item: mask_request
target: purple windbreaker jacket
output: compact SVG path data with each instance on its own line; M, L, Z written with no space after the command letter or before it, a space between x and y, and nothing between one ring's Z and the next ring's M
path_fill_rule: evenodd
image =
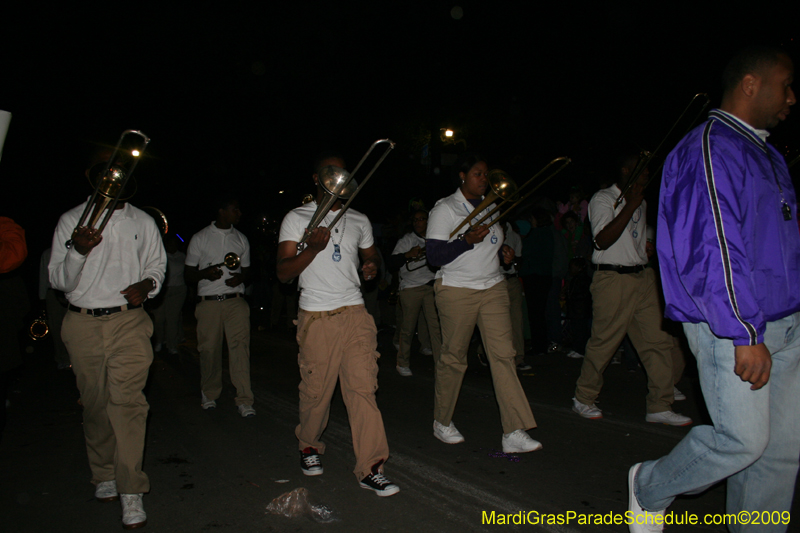
M797 220L797 200L785 160L774 148L741 124L718 110L711 110L708 121L691 131L666 158L661 186L657 234L657 248L666 303L666 316L679 322L706 323L717 337L733 339L734 345L754 345L762 342L766 323L782 318L800 310L800 233ZM788 222L783 215L780 189L793 217Z

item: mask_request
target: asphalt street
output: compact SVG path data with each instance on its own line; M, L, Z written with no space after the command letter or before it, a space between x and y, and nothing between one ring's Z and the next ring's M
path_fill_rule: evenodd
M144 498L149 532L374 531L484 531L496 528L560 532L627 531L626 525L579 525L579 516L621 514L627 510L627 471L632 464L664 455L691 429L645 423L646 375L610 365L599 404L606 418L588 421L571 412L571 399L581 362L557 353L530 359L533 369L520 375L539 427L529 433L544 444L541 451L511 456L501 453L501 428L489 371L472 354L454 420L467 442L449 446L432 437L433 359L414 352L412 378L397 375L390 328L379 333L380 366L378 398L392 452L385 474L401 488L400 494L383 499L360 487L352 472L354 461L346 409L337 390L328 426L323 438L329 448L323 457L324 475L308 478L301 473L294 430L297 423L297 346L290 331L258 331L254 327L251 350L251 371L257 417L241 419L233 403L234 391L228 380L216 410L201 410L197 353L191 341L181 346L180 355L156 354L146 392L150 406L144 467L153 488ZM119 502L99 503L94 499L85 450L78 393L70 370L58 371L45 344L35 345L12 391L8 423L0 445L0 532L100 532L121 530ZM679 498L669 510L700 515L724 513L725 487L722 483L699 495ZM681 387L689 398L673 406L697 422L708 421L691 362ZM283 494L305 487L312 509L291 518L267 512L268 505ZM484 523L493 516L520 514L534 521L543 514L575 515L568 524L493 525ZM723 525L674 526L667 531L726 531ZM313 509L328 517L325 522L312 518ZM800 518L788 530L800 532ZM187 339L195 335L187 325Z

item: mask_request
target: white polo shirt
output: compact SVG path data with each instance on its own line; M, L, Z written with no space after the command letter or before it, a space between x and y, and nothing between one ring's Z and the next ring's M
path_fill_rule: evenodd
M400 267L399 272L400 283L399 284L399 290L421 286L426 284L435 278L435 274L431 269L427 267L427 262L424 258L421 260L413 260ZM423 248L425 247L425 239L412 232L405 234L397 243L391 255L403 254L409 251L416 246Z
M331 237L327 245L302 272L299 277L298 287L301 292L299 299L299 308L308 311L327 311L350 305L360 305L364 303L360 288L360 281L358 273L359 261L359 249L366 249L374 245L371 223L365 215L349 208L331 231ZM308 224L317 208L316 202L310 202L291 211L285 216L280 229L279 242L290 241L295 243L300 241ZM318 226L327 228L338 212L330 211Z
M87 202L84 203L61 215L53 238L51 255L48 267L50 282L53 288L64 291L69 302L78 307L91 309L117 307L128 303L121 291L133 284L152 277L156 283L156 288L147 295L151 298L158 293L163 285L167 261L160 234L153 217L128 203L121 209L115 211L103 232L101 242L84 257L73 248L67 249L66 244L78 222Z
M226 254L231 252L236 253L240 258L240 264L238 268L230 270L224 265L220 267L223 273L221 278L213 281L204 279L198 282L198 296L209 296L245 292L245 284L240 284L233 288L224 283L230 278L231 274L241 272L243 268L249 267L251 262L249 241L244 235L233 227L226 229L217 228L214 221L211 224L197 233L191 238L187 252L185 265L192 267L197 267L200 271L212 265L223 263Z
M594 250L592 256L593 264L608 264L622 266L634 266L647 264L648 260L645 249L646 245L646 204L644 200L634 213L634 214L617 241L605 250ZM588 216L592 227L592 234L596 236L616 217L626 204L624 198L615 211L613 206L622 191L615 185L598 191L592 198L589 204Z
M497 224L490 228L490 232L483 241L474 245L473 249L466 251L448 264L441 267L436 274L437 279L441 278L443 285L481 290L489 288L504 280L504 276L501 272L498 253L503 244L504 238L502 227ZM451 242L459 236L457 235L450 239L450 234L474 209L458 188L455 193L438 201L429 216L426 238ZM477 221L494 207L491 205L472 220ZM493 220L498 216L496 212L489 220ZM458 233L467 230L465 225Z

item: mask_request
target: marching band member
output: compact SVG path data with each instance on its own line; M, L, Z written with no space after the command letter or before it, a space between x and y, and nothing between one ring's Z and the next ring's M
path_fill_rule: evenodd
M410 368L410 355L412 339L416 328L420 312L422 312L428 326L435 365L439 362L442 341L438 315L435 304L433 285L435 274L427 265L425 255L425 238L429 214L424 210L417 210L412 215L413 231L406 234L398 241L392 253L392 260L399 269L399 300L403 310L397 362L397 370L400 375L407 377L412 375Z
M150 490L149 478L142 470L147 415L149 406L143 393L153 356L150 338L153 332L153 323L142 307L144 301L155 296L161 289L165 275L167 260L159 231L152 216L121 200L101 236L96 229L83 226L76 229L86 202L61 215L53 238L49 274L52 287L65 293L69 306L62 327L62 337L69 353L83 405L84 432L96 498L101 502L121 500L123 528L130 529L143 527L147 522L141 496ZM100 157L94 168L105 168L107 160ZM73 245L69 248L65 245L71 238ZM95 175L89 169L86 176Z
M362 270L365 280L375 279L381 260L374 245L371 224L366 216L354 210L346 211L334 228L321 227L332 222L342 203L338 199L320 225L309 234L305 249L298 253L297 246L325 193L319 181L319 171L329 166L344 168L344 161L338 155L328 154L320 157L315 167L314 181L317 186L316 203L309 203L289 212L281 225L277 257L277 277L285 283L299 276L300 299L297 326L298 360L302 380L299 389L299 423L295 432L299 442L301 469L305 475L314 476L324 473L319 456L325 453L325 445L320 438L327 425L331 400L338 378L349 418L356 461L355 474L362 488L373 490L380 496L391 496L400 490L383 475L383 465L390 455L381 414L375 399L378 372L377 331L373 318L366 310L361 292L358 271L359 257L363 262Z
M503 431L502 445L504 453L518 453L538 450L543 446L527 434L526 430L537 426L516 372L509 299L505 278L500 269L500 254L506 264L513 260L514 251L503 243L504 238L502 226L475 225L461 237L451 239L450 234L480 203L488 185L486 160L474 154L462 154L457 163L461 185L454 194L438 201L430 214L426 244L428 260L432 265L442 267L437 273L434 287L442 332L442 353L437 365L433 430L436 438L450 445L463 442L464 438L452 422L453 415L466 368L468 347L475 325L479 325L490 363L495 391L499 406Z

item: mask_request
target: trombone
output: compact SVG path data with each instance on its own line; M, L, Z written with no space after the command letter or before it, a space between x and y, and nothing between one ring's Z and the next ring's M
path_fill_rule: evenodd
M87 176L95 189L91 198L88 202L73 232L73 238L79 227L85 226L91 229L96 229L96 234L100 235L110 220L119 201L128 199L135 193L135 189L126 196L122 196L138 162L144 153L151 139L142 132L137 130L124 130L115 148L102 173L96 174L96 183L92 181L94 176ZM71 248L73 240L69 239L66 243L66 248ZM104 210L107 214L96 227ZM131 142L131 136L134 140L139 142Z
M324 199L317 208L297 245L298 252L304 249L306 240L313 230L317 228L330 211L337 200L347 200L328 227L332 229L348 208L351 202L360 191L389 153L395 147L395 143L389 139L381 139L374 142L355 167L352 173L340 168L332 166L325 167L319 172L318 180L323 190ZM386 149L360 184L353 178L376 146L384 143L388 144Z
M709 104L711 100L706 93L699 93L695 95L653 152L641 151L636 165L613 207L616 209L647 167L656 154L661 148L674 130L693 105L695 101L702 98L702 106L691 121L684 135L691 129L696 121ZM659 172L663 166L663 161L662 165L654 172L649 177L643 188L648 186Z
M487 227L491 227L507 216L520 204L571 163L571 159L567 157L558 157L550 162L520 187L518 188L511 178L501 171L497 170L491 171L488 176L492 190L480 205L476 207L470 215L450 234L450 238L454 237L458 231L463 225L476 216L499 197L503 199L495 207L482 217L473 225L471 225L467 232L473 227L481 224L491 217L509 201L514 200L513 204L507 208L497 217L489 223ZM514 196L519 194L549 169L560 162L560 164L556 169L542 179L534 187L515 199ZM499 193L495 191L495 187L492 183L492 176L495 172L495 183L500 183L501 177L511 183L505 183ZM506 190L511 192L506 194Z

